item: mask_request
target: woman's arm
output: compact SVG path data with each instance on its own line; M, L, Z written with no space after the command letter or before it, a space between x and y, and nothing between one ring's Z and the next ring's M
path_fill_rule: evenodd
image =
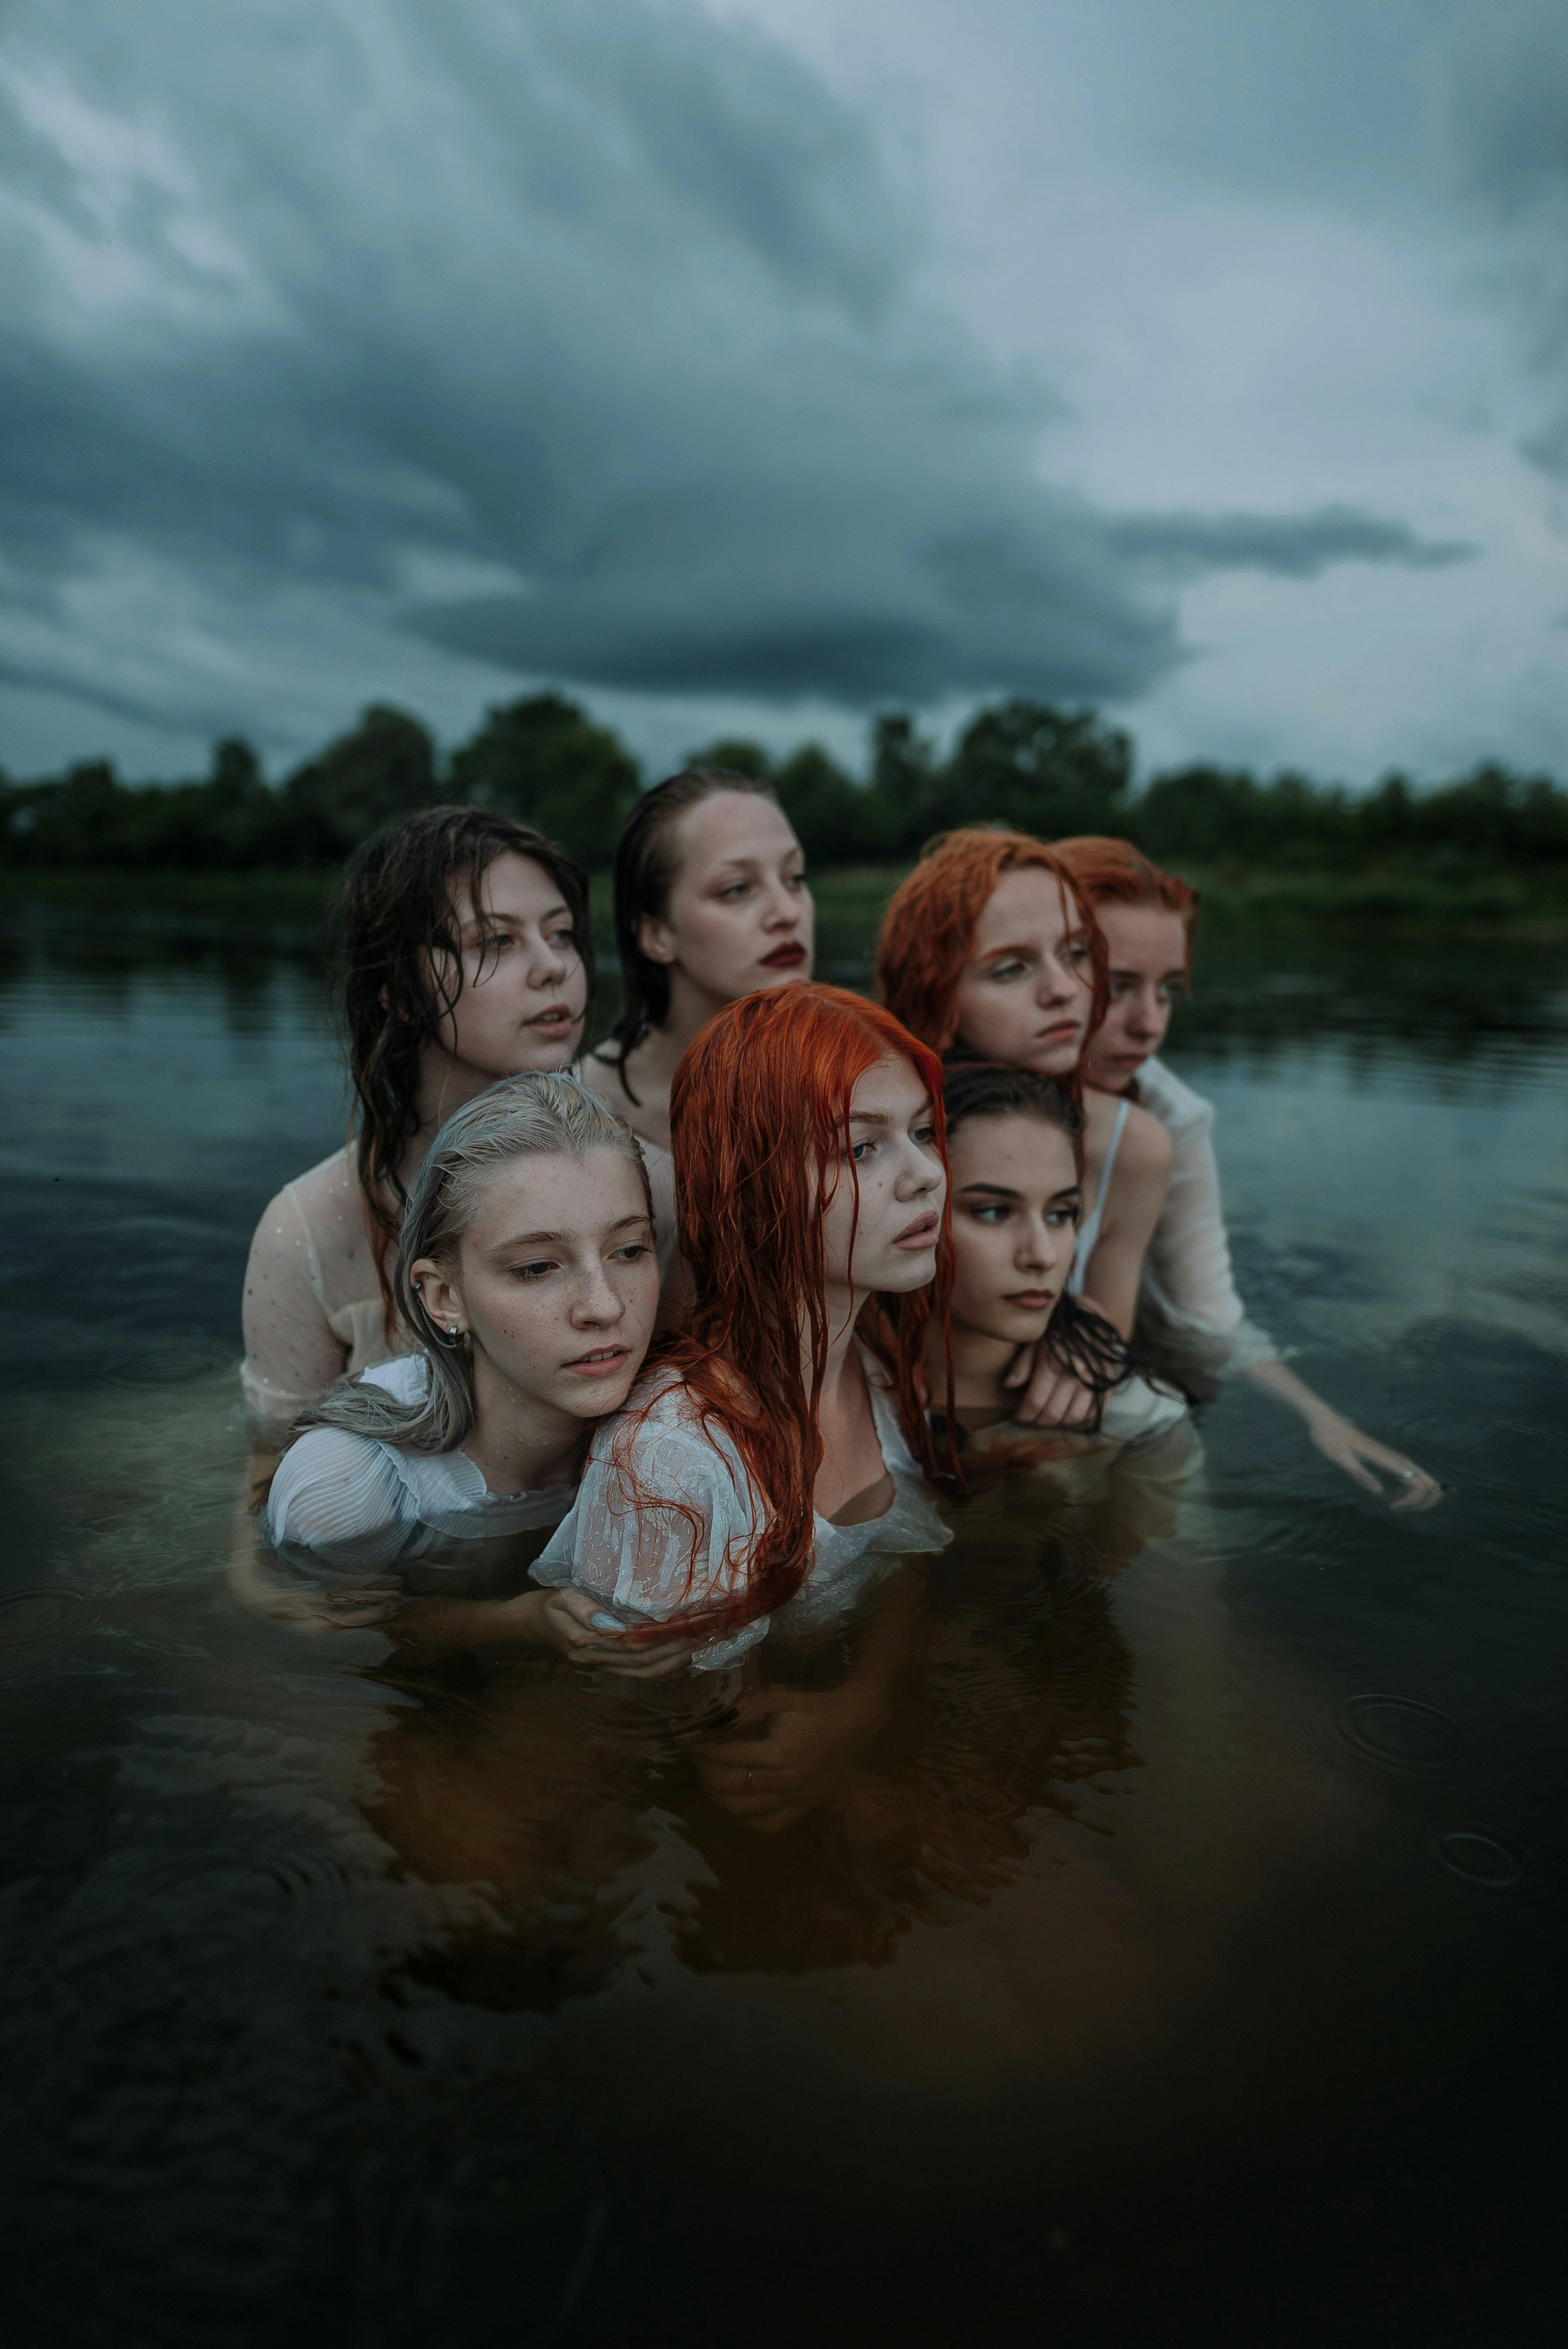
M1385 1489L1372 1471L1377 1468L1395 1479L1394 1510L1410 1514L1432 1507L1442 1497L1443 1486L1407 1456L1368 1437L1312 1390L1280 1360L1257 1361L1248 1365L1245 1373L1260 1387L1303 1417L1315 1447L1359 1485L1381 1497Z
M257 1439L280 1438L304 1404L340 1377L347 1367L347 1351L332 1330L316 1288L319 1276L314 1242L297 1205L286 1189L272 1201L260 1220L251 1247L242 1292L242 1324L246 1355L241 1375L247 1413Z

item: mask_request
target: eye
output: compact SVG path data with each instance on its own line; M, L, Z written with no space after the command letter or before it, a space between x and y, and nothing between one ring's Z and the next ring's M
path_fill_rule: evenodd
M804 869L783 875L785 886L794 891L801 891L807 887L807 875Z
M1059 959L1075 968L1081 966L1088 957L1088 941L1080 936L1065 941L1059 950Z
M992 980L1001 983L1007 983L1019 978L1026 972L1026 966L1021 958L1013 957L993 966L987 975Z
M653 1253L650 1247L645 1242L629 1243L614 1252L616 1260L628 1263L639 1261Z
M557 1268L552 1259L534 1259L514 1266L511 1269L513 1278L525 1281L538 1280Z
M572 927L568 925L552 930L547 942L562 953L575 952L575 938Z
M1123 977L1119 976L1111 980L1110 998L1112 1001L1121 999L1130 991L1133 982Z
M935 1147L936 1129L934 1122L927 1122L911 1129L911 1137L917 1144L926 1148Z
M751 893L753 885L748 880L729 885L722 888L717 893L721 902L735 902Z
M973 1208L968 1211L974 1220L982 1224L999 1225L1008 1220L1011 1211L1005 1203L995 1203Z
M868 1139L852 1144L850 1154L855 1165L862 1164L878 1145L875 1140Z

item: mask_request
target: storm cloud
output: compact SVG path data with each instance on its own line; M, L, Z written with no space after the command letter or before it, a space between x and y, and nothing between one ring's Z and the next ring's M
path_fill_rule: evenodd
M640 694L866 706L1008 690L1129 703L1182 660L1172 581L1237 567L1309 577L1341 561L1422 568L1465 553L1367 510L1117 515L1047 478L1057 396L1037 368L1004 365L928 293L920 222L892 187L862 115L764 30L655 0L287 0L238 12L157 0L118 13L68 0L20 0L0 42L0 677L179 731L244 726L284 742L349 709L367 684L417 698L447 668L486 685L505 675Z

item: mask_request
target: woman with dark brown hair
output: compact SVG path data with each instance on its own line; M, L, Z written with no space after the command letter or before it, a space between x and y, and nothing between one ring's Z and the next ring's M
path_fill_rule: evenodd
M242 1301L246 1353L241 1379L256 1444L272 1448L304 1405L345 1373L386 1361L402 1349L387 1275L409 1189L436 1131L451 1112L503 1077L565 1070L578 1052L594 983L586 878L575 863L531 829L485 809L438 806L371 837L350 856L344 873L345 1019L356 1121L350 1143L284 1188L263 1214L252 1247ZM671 1220L666 1166L650 1169L663 1197L663 1223Z
M724 1006L750 993L811 978L814 916L800 844L769 787L729 770L694 767L644 793L625 824L614 860L614 922L624 992L617 1028L583 1063L583 1080L645 1140L668 1148L670 1085L676 1064L699 1030Z

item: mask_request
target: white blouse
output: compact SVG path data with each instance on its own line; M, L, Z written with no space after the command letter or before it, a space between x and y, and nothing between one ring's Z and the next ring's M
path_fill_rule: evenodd
M1213 1106L1153 1057L1139 1071L1136 1099L1163 1124L1173 1143L1173 1158L1164 1203L1145 1257L1140 1294L1161 1317L1179 1330L1218 1342L1226 1369L1239 1371L1258 1361L1278 1359L1278 1350L1264 1331L1248 1320L1234 1284L1216 1158L1211 1139Z
M311 1562L357 1568L427 1557L448 1544L538 1530L557 1525L573 1502L575 1487L563 1484L510 1496L490 1492L478 1465L460 1450L439 1454L416 1454L394 1444L335 1428L311 1428L284 1454L261 1518L262 1536L274 1551L308 1553ZM363 1380L404 1401L419 1401L428 1385L428 1362L421 1352L365 1371Z
M277 1444L307 1402L344 1374L362 1371L404 1354L412 1341L395 1321L390 1338L352 1150L346 1146L284 1187L264 1211L253 1237L244 1283L242 1313L245 1352L240 1378L251 1432L257 1444ZM641 1142L653 1197L655 1242L663 1286L667 1291L677 1271L673 1161L657 1144Z
M676 1373L666 1369L633 1392L625 1415L595 1430L575 1505L531 1568L534 1580L552 1588L574 1583L630 1618L658 1620L737 1597L747 1588L748 1552L763 1528L766 1513L733 1443L722 1427L703 1424L697 1405ZM894 1396L881 1363L861 1349L880 1448L895 1493L881 1516L843 1526L817 1515L813 1552L806 1583L787 1607L708 1643L693 1657L694 1668L709 1671L728 1667L775 1627L786 1631L806 1630L844 1609L899 1557L942 1548L951 1539L903 1434ZM633 1486L649 1496L639 1508Z

